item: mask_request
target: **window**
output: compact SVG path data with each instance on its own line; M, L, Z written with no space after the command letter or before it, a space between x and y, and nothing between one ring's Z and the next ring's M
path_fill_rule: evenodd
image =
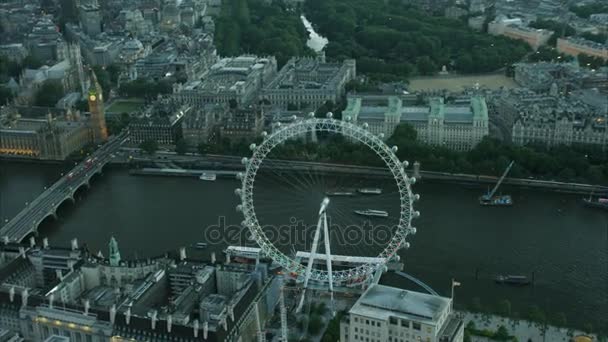
M397 318L393 317L390 317L389 319L389 323L394 325L398 325L398 321Z
M406 327L409 328L410 324L409 325L409 321L405 320L401 320L401 325L402 327Z
M419 331L421 330L421 324L416 322L413 322L413 329Z
M366 318L365 324L368 325L370 324L370 321L367 319Z

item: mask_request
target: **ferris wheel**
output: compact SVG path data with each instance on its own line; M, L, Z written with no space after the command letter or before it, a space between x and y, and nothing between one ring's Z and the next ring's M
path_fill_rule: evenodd
M251 158L243 158L242 163L245 167L245 172L237 175L242 185L234 191L241 201L236 210L243 212L244 219L241 224L249 230L252 238L259 246L264 254L283 267L286 272L305 278L305 288L309 280L327 284L332 290L333 286L369 276L385 266L387 262L393 258L400 249L409 248L408 235L416 233L416 228L412 226L412 219L420 216L419 212L413 209L413 202L420 198L418 194L413 194L411 187L417 180L406 175L407 161L400 161L396 155L397 146L389 147L383 142L383 135L369 132L367 124L357 125L348 117L343 120L335 120L330 112L325 118L315 118L312 112L308 117L285 125L280 125L272 134L262 133L263 140L259 145L251 144L250 148L252 152ZM368 148L383 161L384 165L394 179L397 191L399 212L395 224L396 228L377 256L382 262L366 263L347 269L332 270L327 222L327 211L332 210L329 198L325 197L320 206L313 246L306 265L283 251L266 235L259 221L254 200L254 190L257 176L264 177L260 171L263 162L275 148L289 140L294 139L310 134L323 134L323 132L341 135L350 141L358 142ZM325 236L325 253L327 253L327 269L321 269L312 267L321 230Z

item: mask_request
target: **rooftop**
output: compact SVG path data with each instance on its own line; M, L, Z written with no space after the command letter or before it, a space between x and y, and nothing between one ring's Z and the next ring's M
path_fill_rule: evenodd
M361 297L350 310L351 314L387 320L390 317L397 317L410 320L421 321L431 325L435 324L441 314L445 311L449 309L450 302L449 298L442 297L380 285L372 285Z

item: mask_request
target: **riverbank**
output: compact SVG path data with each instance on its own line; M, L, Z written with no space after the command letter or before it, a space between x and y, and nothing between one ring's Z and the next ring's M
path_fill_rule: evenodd
M174 162L194 168L225 170L244 170L241 161L241 157L224 155L195 155L191 156L168 154L163 154L159 156L150 157L140 156L124 161L130 163L143 163ZM298 161L273 160L271 164L284 170L336 174L346 174L370 177L390 177L389 171L384 168L328 163L322 163ZM563 182L525 178L510 178L506 177L502 184L518 187L585 195L592 193L598 194L608 193L608 187L599 185ZM471 185L487 186L495 184L499 178L494 176L428 171L420 170L418 174L420 180L426 181L456 183ZM408 169L410 175L414 175L414 169Z
M536 342L544 341L549 342L570 342L574 336L587 336L592 338L592 341L598 341L598 335L592 334L574 329L541 324L525 320L504 317L496 315L492 315L463 311L465 325L470 327L471 321L476 330L480 330L497 331L500 326L504 326L510 335L518 339L516 341L525 342L529 341ZM485 342L491 340L485 337L472 335L471 342Z
M579 196L537 190L509 189L516 205L506 210L494 210L479 206L477 199L482 191L478 188L426 181L415 184L414 190L422 196L415 206L422 214L415 222L419 233L410 238L411 248L400 252L401 260L405 261L405 271L420 279L443 295L449 295L450 278L458 279L463 285L456 293L458 307L492 311L502 298L511 302L512 312L527 313L533 304L549 315L564 312L570 325L582 328L590 321L597 330L607 325L608 303L599 294L605 293L608 282L605 266L608 216L603 212L582 207ZM109 166L75 202L60 210L57 221L49 220L40 227L39 238L48 237L52 245L68 245L74 237L87 244L92 252L107 255L107 242L112 235L118 240L124 259L152 257L194 242L207 242L210 250L219 251L241 239L231 237L233 228L239 231L242 216L234 210L239 202L233 191L239 184L237 180L218 178L216 182L201 181L194 177L138 177L129 175L128 165L122 166ZM315 220L319 205L318 198L326 188L318 177L311 192L305 191L296 183L290 186L274 180L280 176L261 175L257 181L256 213L262 225L284 225L294 218L310 224L311 212ZM43 165L10 163L2 167L0 182L0 195L0 217L10 219L47 186L52 185L64 169L55 165ZM336 198L332 203L342 214L332 215L332 223L339 225L357 223L359 218L349 209L372 207L392 212L397 204L391 180L371 180L366 177L324 177L329 186L378 186L386 188L386 193L375 197ZM529 276L535 272L535 286L521 287L502 286L494 282L495 274L524 274ZM337 243L331 249L346 255L371 255L375 247L369 244L349 246ZM214 240L212 233L227 228L226 242ZM388 285L418 288L398 277ZM242 245L254 247L254 243L245 239Z

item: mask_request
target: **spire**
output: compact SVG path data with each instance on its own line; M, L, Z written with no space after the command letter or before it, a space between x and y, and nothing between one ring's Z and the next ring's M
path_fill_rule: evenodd
M113 266L119 266L121 260L120 253L118 247L118 245L116 239L112 236L110 240L109 247L109 255L110 265Z

